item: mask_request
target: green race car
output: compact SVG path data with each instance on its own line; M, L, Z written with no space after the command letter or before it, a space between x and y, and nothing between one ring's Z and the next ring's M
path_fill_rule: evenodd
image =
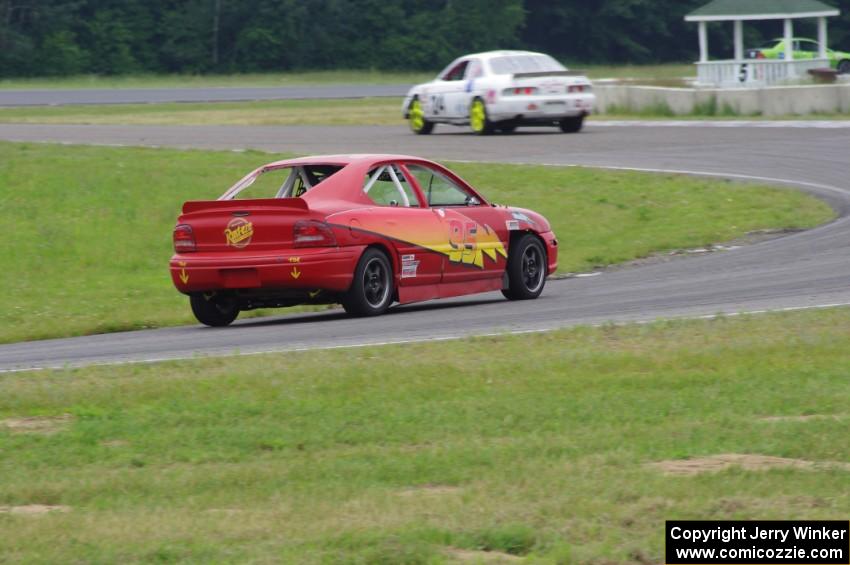
M777 38L761 48L747 50L747 57L755 59L785 59L785 43L783 38ZM795 60L801 60L817 58L819 53L819 43L814 40L802 38L792 38L793 55ZM832 68L836 69L839 74L850 74L850 53L837 51L827 48L826 52Z

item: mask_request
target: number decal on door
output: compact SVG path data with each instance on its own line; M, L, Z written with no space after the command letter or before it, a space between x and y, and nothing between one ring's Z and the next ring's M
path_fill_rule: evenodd
M453 219L448 221L449 231L449 247L448 258L450 262L484 268L484 254L496 262L498 254L507 259L507 253L503 244L496 233L486 225L480 225L473 221L464 222L460 220Z
M433 115L437 115L445 111L445 106L444 97L442 94L430 95L430 105Z
M450 220L449 225L449 242L451 249L449 256L449 261L467 264L475 264L477 245L476 237L477 231L477 224L474 222L463 222L459 220Z

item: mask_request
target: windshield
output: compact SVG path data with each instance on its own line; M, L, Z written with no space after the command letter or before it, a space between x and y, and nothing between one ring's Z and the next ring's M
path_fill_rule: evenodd
M542 54L536 54L534 55L514 55L498 57L491 59L489 63L493 74L511 74L535 72L544 72L565 71L566 68L550 56Z
M289 167L276 167L262 170L254 176L247 178L230 189L220 198L222 200L243 199L284 198L299 197L343 168L337 165L300 165Z

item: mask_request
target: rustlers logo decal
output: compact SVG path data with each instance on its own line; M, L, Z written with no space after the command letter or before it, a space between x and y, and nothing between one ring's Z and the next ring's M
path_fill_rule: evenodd
M233 218L228 224L224 232L226 239L228 245L238 248L244 248L250 243L253 235L253 224L243 218Z

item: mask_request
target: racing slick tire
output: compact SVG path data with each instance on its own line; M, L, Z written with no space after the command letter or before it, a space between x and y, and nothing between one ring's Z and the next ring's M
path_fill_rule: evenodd
M210 294L199 293L190 295L190 303L192 311L198 321L205 325L213 327L220 327L229 325L237 318L239 311L237 300L233 297L214 293Z
M484 101L480 98L475 98L470 105L470 126L473 132L477 135L488 135L494 132L495 127L492 121L489 119Z
M351 287L342 299L342 306L348 314L356 316L375 316L385 313L392 303L394 294L394 284L393 273L390 261L385 253L375 248L368 248L359 259Z
M416 97L411 102L408 108L408 119L410 128L416 135L426 135L432 132L435 124L425 119L422 107L418 97Z
M577 116L573 117L569 117L561 119L559 123L560 130L565 133L576 133L582 130L584 120L585 116Z
M838 74L850 74L850 60L846 59L839 62L837 69Z
M531 234L525 234L517 241L515 245L511 245L506 270L508 281L508 287L502 290L502 295L511 300L525 300L537 298L541 293L545 284L547 272L547 259L545 249L540 239Z

